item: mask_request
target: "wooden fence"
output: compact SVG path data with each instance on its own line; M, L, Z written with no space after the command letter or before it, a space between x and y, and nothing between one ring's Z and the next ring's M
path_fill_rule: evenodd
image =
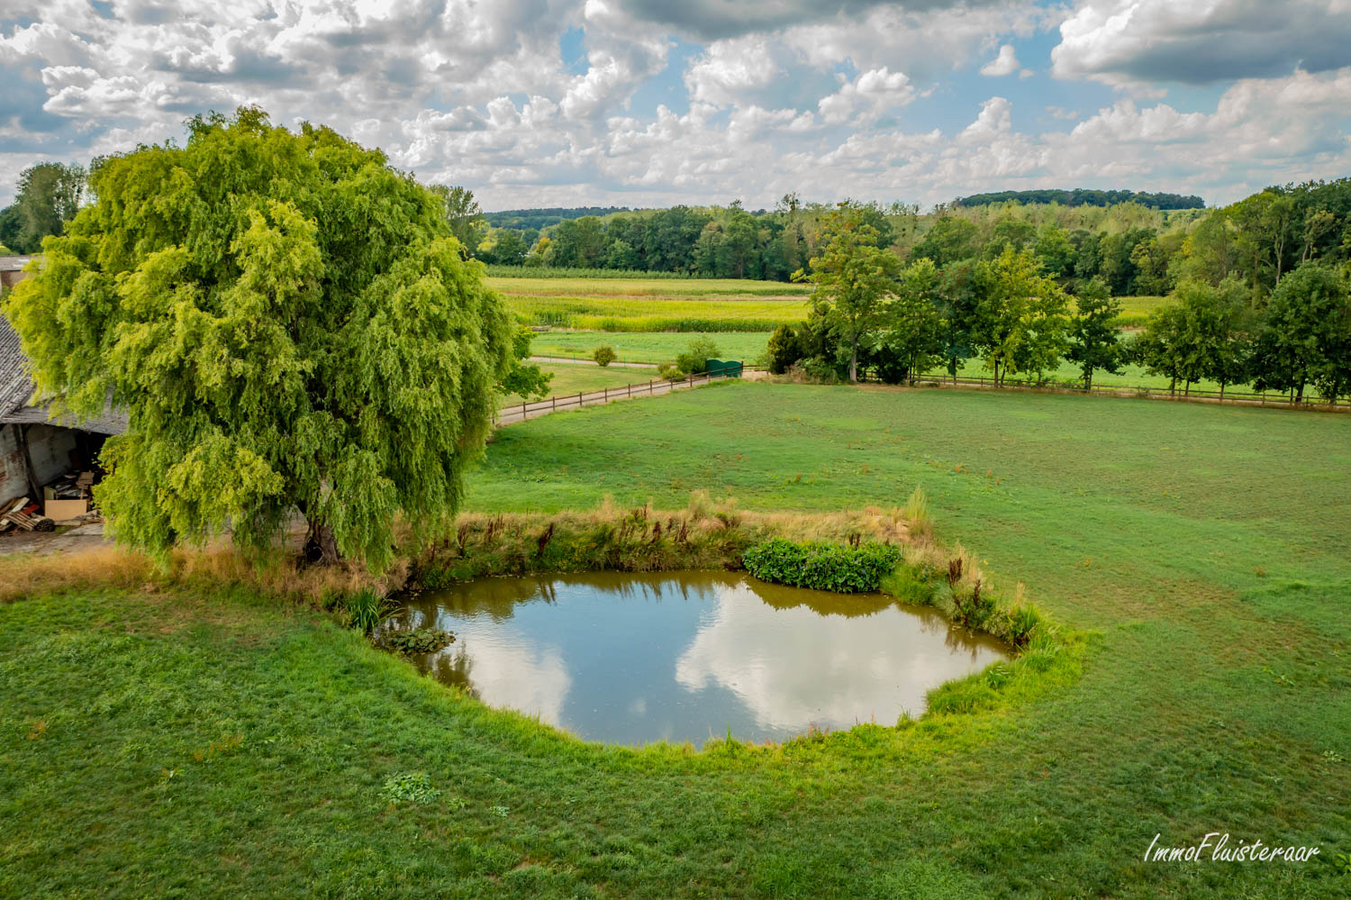
M1038 382L1010 379L1005 379L997 385L993 378L978 376L956 376L928 373L916 379L916 386L981 388L995 390L1010 389L1198 402L1231 403L1237 405L1266 406L1344 412L1351 411L1351 400L1344 398L1331 401L1306 399L1297 403L1292 394L1235 390L1215 391L1183 388L1171 391L1167 388L1096 384L1089 388L1071 384Z
M695 387L728 377L720 374L690 375L676 381L661 379L569 395L555 396L537 401L528 401L498 409L498 424L510 424L553 412L637 397L664 394L678 389Z
M1351 399L1294 401L1293 396L1282 393L1229 390L1222 392L1198 389L1170 391L1166 388L1098 384L1089 389L1073 384L1005 379L997 385L993 378L981 376L956 376L929 373L919 377L913 386L997 390L1015 390L1197 402L1328 411L1346 413L1351 411ZM676 382L660 379L569 395L556 396L537 401L528 401L499 409L498 424L509 424L557 411L611 402L615 400L668 393L677 389L698 386L726 377L720 374L690 375ZM755 371L754 367L746 367L746 371Z

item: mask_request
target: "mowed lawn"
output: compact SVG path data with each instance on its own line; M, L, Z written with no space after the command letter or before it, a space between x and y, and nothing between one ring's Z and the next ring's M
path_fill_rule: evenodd
M927 898L1024 897L1320 898L1346 896L1351 878L1334 869L1333 854L1351 852L1351 624L1351 416L1078 396L726 383L647 401L552 415L501 430L469 487L473 509L555 509L615 501L680 506L700 487L754 508L830 509L902 503L917 483L928 491L940 539L972 547L998 585L1017 582L1061 624L1094 633L1080 678L1024 704L894 728L870 725L777 748L719 747L704 753L662 746L636 751L584 744L443 689L318 615L229 592L97 592L27 599L0 609L0 896L684 897ZM1311 863L1145 863L1142 857L1156 834L1165 846L1192 844L1211 831L1276 845L1320 845ZM390 776L425 772L439 793L424 803L390 803L382 789Z

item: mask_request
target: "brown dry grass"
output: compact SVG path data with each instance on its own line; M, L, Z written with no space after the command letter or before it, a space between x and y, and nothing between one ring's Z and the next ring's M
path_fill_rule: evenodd
M254 560L228 544L217 544L200 549L179 549L172 554L168 570L158 569L146 554L109 545L61 554L14 554L0 557L0 602L11 602L28 597L75 588L103 587L132 590L148 586L156 588L202 584L252 587L266 594L314 604L330 596L348 594L369 586L385 594L402 586L407 576L407 562L398 562L381 576L374 576L358 565L347 563L329 567L305 566L279 553L269 558Z

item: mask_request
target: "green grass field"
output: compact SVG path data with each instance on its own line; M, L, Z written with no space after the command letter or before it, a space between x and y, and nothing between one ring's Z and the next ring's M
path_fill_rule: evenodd
M652 370L623 367L600 367L591 362L578 363L540 364L541 370L553 374L548 391L549 396L559 396L619 387L632 383L643 383L656 378L656 373ZM501 405L521 404L523 398L511 393L502 399Z
M562 509L601 501L683 506L693 488L736 497L744 508L821 510L902 503L917 483L927 489L941 539L971 547L999 585L1018 580L1056 621L1095 633L1081 677L1038 698L984 713L930 718L903 729L869 725L766 751L729 745L701 754L662 745L637 751L584 744L441 688L322 616L233 593L79 591L0 607L0 896L663 897L871 898L1314 898L1346 896L1351 879L1334 868L1333 854L1351 852L1351 623L1351 416L1061 395L728 383L645 401L553 415L501 430L469 487L476 510ZM1320 845L1311 863L1144 863L1141 858L1156 833L1166 846L1194 843L1209 831L1276 845ZM389 778L424 772L440 793L423 803L388 801Z
M536 334L531 345L532 353L539 355L568 356L589 360L592 349L601 344L608 344L615 347L620 361L653 363L670 362L696 338L702 336L711 338L726 359L739 359L750 365L765 352L769 335L765 333L745 332L715 333L642 332L636 333L611 333L591 331L550 331Z

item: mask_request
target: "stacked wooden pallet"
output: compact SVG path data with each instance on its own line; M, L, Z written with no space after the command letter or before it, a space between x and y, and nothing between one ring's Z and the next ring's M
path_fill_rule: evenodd
M0 534L16 528L23 531L52 531L55 526L54 520L40 514L38 505L33 503L26 497L22 497L0 507Z

